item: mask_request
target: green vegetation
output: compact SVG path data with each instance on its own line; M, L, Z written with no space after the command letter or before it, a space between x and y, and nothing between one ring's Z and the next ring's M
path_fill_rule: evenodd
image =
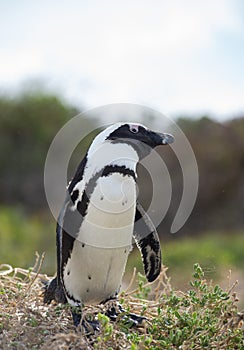
M208 280L212 279L217 282L225 281L229 271L231 268L233 275L232 279L237 279L242 280L242 272L244 264L244 256L243 252L244 242L244 235L243 231L237 231L235 232L210 232L202 235L195 238L191 237L180 238L173 236L172 240L168 240L161 243L163 255L163 263L169 267L169 274L171 277L171 282L174 288L185 290L187 287L187 282L191 276L191 268L196 260L200 263ZM56 267L55 230L56 225L54 219L48 215L38 214L27 215L23 210L2 206L0 209L0 238L1 242L0 249L1 262L7 263L13 266L20 266L24 268L28 268L34 264L35 258L34 251L46 252L42 268L42 272L53 275ZM125 279L128 284L134 265L142 275L143 273L143 267L138 249L134 248L133 252L130 254L126 271ZM244 305L244 297L243 286L240 284L240 292L241 304Z
M226 275L229 269L238 270L244 266L244 256L243 252L244 242L244 235L243 231L238 231L234 232L209 232L197 237L178 238L174 236L174 239L161 243L163 255L163 263L168 266L173 285L179 289L191 275L191 267L195 261L199 261L208 279L213 279L217 280L221 278L223 271ZM27 215L23 210L2 206L0 209L0 238L1 242L0 249L0 254L2 262L21 267L26 268L33 265L35 258L34 251L47 252L42 270L46 273L51 274L55 273L55 230L56 224L52 217L42 214ZM127 271L130 276L134 266L143 274L143 269L139 251L135 248L129 257Z
M169 274L171 278L171 282L174 288L184 290L188 287L187 282L191 276L191 267L197 260L202 267L205 274L205 278L219 282L226 281L230 269L232 272L231 280L235 279L239 279L240 285L240 292L241 304L244 305L243 277L244 255L243 251L244 243L244 231L230 232L218 232L206 233L196 238L191 237L175 239L169 241L161 242L164 264L169 267ZM127 272L131 274L134 266L143 274L143 268L138 250L134 249L129 259L128 263Z
M50 145L53 139L62 126L73 117L79 113L77 109L69 105L63 101L57 96L41 91L35 91L33 92L27 92L13 98L0 96L0 164L1 174L0 203L13 205L22 206L29 212L48 210L44 192L43 177L44 166L47 153ZM71 166L74 170L77 166L82 154L78 154L78 159L74 157ZM89 126L96 128L94 120L84 120L84 127ZM79 149L85 150L91 140L91 136L84 141Z
M10 207L2 207L0 209L0 220L1 224L0 229L0 242L1 240L0 250L1 262L9 264L13 266L20 266L24 268L27 268L34 265L35 259L35 251L46 251L46 259L43 267L46 271L50 271L54 272L55 264L54 256L55 242L55 222L50 220L47 216L33 215L27 215L21 208L17 209Z
M194 239L193 237L184 239L175 240L165 244L164 253L164 263L169 266L169 270L174 286L179 288L185 278L187 281L190 277L190 273L189 266L193 265L195 261L199 262L203 269L207 279L219 280L223 277L225 279L230 269L241 271L244 264L244 256L243 252L244 242L244 231L238 231L236 232L208 232Z
M185 293L179 293L172 291L167 294L162 294L158 301L157 308L157 315L152 318L146 334L142 334L138 332L127 329L126 333L128 338L131 343L131 349L136 349L141 348L154 350L158 349L243 349L243 330L239 329L231 330L231 322L229 318L229 314L236 315L237 310L228 292L224 291L217 285L208 284L204 278L204 273L199 264L194 264L194 280L190 283L192 288ZM143 315L147 313L147 308L143 307ZM146 290L146 295L148 292L148 286L145 286ZM144 288L139 285L139 290Z
M117 350L121 349L136 350L172 350L176 349L189 350L235 350L243 350L244 342L243 324L244 314L238 311L236 295L233 286L227 290L223 290L219 285L210 283L205 280L203 271L199 264L194 264L193 280L188 285L188 290L184 292L172 289L164 268L158 279L152 284L145 283L144 276L138 274L138 282L134 291L127 290L119 295L119 299L126 311L118 317L117 322L111 322L104 313L109 305L87 306L83 308L83 316L89 319L98 318L100 325L100 331L89 335L85 335L82 328L75 329L73 325L69 306L52 304L48 306L43 305L41 280L46 277L42 275L37 276L36 273L21 269L15 269L14 274L0 274L0 288L1 292L0 305L1 309L0 318L0 342L2 346L12 350L22 348L46 350L64 349ZM147 318L142 326L131 328L128 323L128 313L132 312ZM37 270L41 267L36 264Z
M12 97L0 96L0 179L1 183L0 194L0 203L4 205L23 206L27 212L38 212L49 211L45 198L43 183L43 172L47 151L54 137L63 125L79 112L75 107L62 100L58 95L34 89ZM196 236L203 232L211 230L240 230L244 224L243 217L244 169L244 118L235 119L221 124L205 116L199 119L179 118L178 124L191 143L198 164L200 176L199 191L196 205L186 226L182 228L182 232ZM181 170L174 154L170 148L163 148L159 151L170 172L173 190L172 203L167 214L167 218L159 227L159 232L163 237L163 232L168 232L179 204L180 196L182 192ZM69 175L69 180L96 132L98 121L94 118L82 121L85 131L88 127L95 131L80 143L71 160ZM139 180L140 196L144 205L150 203L151 193L151 179L142 172ZM136 121L151 125L152 115L142 116ZM158 188L159 194L162 189Z

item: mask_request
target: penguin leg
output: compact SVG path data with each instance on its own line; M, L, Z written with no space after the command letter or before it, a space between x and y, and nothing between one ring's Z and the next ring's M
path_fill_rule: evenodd
M77 327L78 327L81 321L82 312L80 307L76 306L78 307L73 307L71 308L71 312L73 320L74 326Z

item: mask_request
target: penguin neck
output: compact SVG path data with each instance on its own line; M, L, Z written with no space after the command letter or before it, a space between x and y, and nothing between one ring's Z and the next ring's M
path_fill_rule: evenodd
M124 143L114 143L107 141L98 146L95 150L93 149L88 151L86 171L89 172L89 175L93 175L102 169L109 165L116 166L123 166L131 170L136 174L136 166L139 160L138 155L136 151L131 145Z

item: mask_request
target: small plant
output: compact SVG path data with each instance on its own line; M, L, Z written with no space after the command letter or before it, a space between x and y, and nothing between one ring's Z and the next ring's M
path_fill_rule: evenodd
M110 320L106 315L99 313L98 316L98 320L100 323L102 327L102 337L105 342L111 338L113 331L113 326L110 321Z
M145 275L142 275L139 271L137 275L138 290L135 296L140 299L147 299L148 296L151 291L151 287L148 285L147 280Z
M192 288L186 293L172 291L168 294L163 294L158 302L157 309L157 313L149 319L146 334L134 329L132 331L127 329L127 338L131 345L131 349L137 349L141 348L150 350L169 349L185 349L189 350L198 349L219 349L231 350L235 349L244 350L243 331L238 324L238 314L236 304L236 299L231 297L228 293L224 291L217 285L213 286L204 280L204 272L198 263L194 265L193 281L189 282ZM147 295L148 292L139 275L139 284L138 288L139 292L135 293L137 298ZM151 312L149 307L145 314ZM234 326L234 320L236 320L236 325Z
M32 327L37 327L38 325L38 320L33 316L31 317L29 317L27 323L29 325Z
M112 342L113 343L112 335L114 330L109 318L105 315L100 313L99 312L97 316L99 323L100 321L101 330L99 335L97 336L95 345L94 346L95 349L108 349L112 350L113 348L107 345Z

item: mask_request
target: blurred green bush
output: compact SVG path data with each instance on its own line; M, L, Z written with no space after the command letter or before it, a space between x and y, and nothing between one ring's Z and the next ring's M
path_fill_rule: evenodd
M55 222L45 215L27 215L21 208L5 207L1 206L0 209L0 264L4 263L19 267L28 268L34 266L35 260L36 260L35 253L37 250L39 253L46 252L46 255L43 266L43 271L54 274L55 268L55 264L56 264L54 255L55 253Z
M13 98L0 96L0 180L1 184L0 189L0 204L20 205L31 212L43 210L48 210L44 192L43 178L44 166L47 153L50 145L57 132L71 118L78 114L78 109L64 102L57 96L40 91L35 91L22 94ZM92 136L85 139L79 149L84 152L84 148L87 148ZM72 160L73 171L77 166L81 158L81 154ZM95 121L85 121L90 124L95 127Z
M173 240L170 232L170 227L181 199L182 187L181 169L173 152L169 147L159 150L168 167L171 177L173 191L171 204L168 213L158 229L163 245L164 263L170 267L170 274L180 280L183 275L185 280L189 279L192 266L195 262L199 262L210 277L226 266L243 266L244 248L244 214L244 117L219 123L207 117L197 119L179 118L178 124L189 139L195 154L199 168L199 192L195 207L188 221ZM0 261L17 266L28 267L34 265L36 249L39 253L46 252L43 270L50 274L55 273L55 222L51 215L45 198L43 182L43 171L47 152L53 138L59 130L69 119L77 114L78 110L54 94L36 90L23 93L14 97L0 96ZM86 122L95 130L77 148L70 162L70 178L96 132L97 122L94 118ZM151 194L150 178L142 174L139 184L143 204L150 202ZM142 267L137 256L134 252L130 259L130 264Z
M222 232L217 231L215 232L205 232L199 237L186 237L177 239L169 240L165 242L161 242L163 257L163 263L171 269L181 271L185 271L189 268L191 269L195 262L199 262L203 269L206 277L216 273L227 266L243 269L244 263L244 256L243 252L244 242L244 231ZM131 265L137 267L139 271L142 271L142 265L139 259L139 252L135 249L132 254Z

